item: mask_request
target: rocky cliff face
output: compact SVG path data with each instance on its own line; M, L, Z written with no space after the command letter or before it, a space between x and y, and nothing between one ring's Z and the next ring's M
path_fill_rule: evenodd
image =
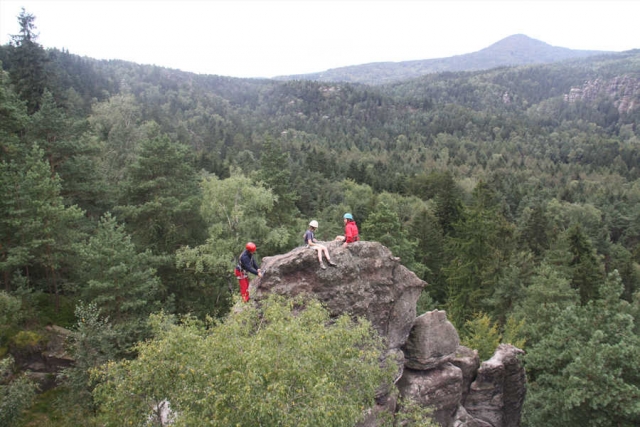
M601 97L605 97L611 99L620 114L629 113L640 106L640 79L632 76L624 75L609 79L598 79L586 81L581 87L572 87L569 93L564 96L565 101L572 103L579 100L592 102Z
M441 426L464 427L511 427L520 425L520 416L525 394L525 372L517 357L522 351L510 345L501 345L490 360L481 363L476 351L460 345L457 331L447 319L444 311L431 311L416 317L416 302L422 290L427 284L401 265L399 259L380 243L363 241L350 244L346 249L333 242L325 243L338 267L321 269L314 249L297 248L286 254L263 258L261 267L266 271L262 279L253 280L250 287L251 297L258 300L271 293L293 296L304 293L310 294L323 302L331 313L336 316L344 313L367 318L386 341L388 350L386 357L398 363L398 375L394 390L386 390L376 397L377 406L361 426L378 426L377 414L383 411L394 413L403 409L396 403L398 395L434 409L432 416Z

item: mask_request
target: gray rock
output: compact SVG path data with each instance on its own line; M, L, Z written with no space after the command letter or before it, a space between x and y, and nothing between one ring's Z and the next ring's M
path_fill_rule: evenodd
M250 284L250 296L257 300L270 293L293 296L305 293L310 294L325 304L331 315L338 316L345 313L368 319L381 336L387 339L388 348L400 348L406 340L412 327L416 314L416 302L426 283L401 264L399 258L393 256L389 249L377 242L360 241L350 244L345 248L338 242L325 242L337 267L320 268L315 250L303 247L297 248L285 254L262 259L261 268L266 271L262 279L257 278Z
M421 370L405 369L403 376L397 384L401 397L412 400L422 406L435 409L432 416L442 427L452 426L454 417L461 405L463 377L462 372L459 368L450 363L444 363L433 369L427 370Z
M470 392L465 402L465 407L468 413L478 420L484 421L493 427L515 427L520 426L521 412L526 390L526 378L522 364L517 356L525 352L511 345L501 343L491 359L482 363L478 371L476 380L471 384Z
M452 361L459 346L459 337L455 327L447 320L445 311L435 310L424 314L415 319L409 336L403 348L406 360L405 365L411 369L426 370L431 369L437 366Z
M464 346L459 346L451 363L460 368L463 374L463 391L462 402L464 403L469 393L471 383L476 377L480 363L480 362L477 350L473 350Z

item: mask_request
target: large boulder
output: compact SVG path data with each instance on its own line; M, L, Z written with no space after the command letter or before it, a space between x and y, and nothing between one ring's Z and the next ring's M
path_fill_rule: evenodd
M454 358L459 345L459 337L456 329L448 320L444 311L435 310L423 314L415 319L411 332L403 348L406 360L404 365L413 369L427 370L451 361Z
M401 264L399 259L380 243L360 241L343 248L338 242L325 243L338 267L321 269L314 249L300 247L282 255L262 259L263 278L257 278L250 285L251 298L259 300L272 293L293 297L302 294L307 294L323 302L333 316L345 314L367 318L386 341L385 361L396 364L399 369L393 386L381 387L375 397L376 405L367 410L365 419L357 427L376 427L383 424L388 415L404 410L402 402L411 399L419 405L433 409L432 417L442 426L461 427L518 427L525 394L525 375L523 367L517 356L524 352L512 346L501 345L491 359L481 364L477 352L461 345L456 328L447 320L446 312L437 310L425 313L416 318L416 302L426 283Z
M305 293L310 294L325 304L332 315L338 316L344 313L368 319L376 330L385 338L389 349L398 349L404 344L412 328L416 314L416 302L426 283L401 264L399 258L393 256L390 250L378 242L359 241L350 244L345 248L338 242L327 242L322 244L328 247L332 259L338 266L321 269L316 251L310 248L300 247L282 255L262 258L261 268L265 271L263 278L256 278L250 285L250 296L259 300L264 295L274 293L283 295L294 296Z

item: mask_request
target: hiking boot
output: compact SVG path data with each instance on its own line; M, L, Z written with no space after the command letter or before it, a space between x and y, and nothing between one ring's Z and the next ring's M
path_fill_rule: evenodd
M326 268L326 266L322 263L321 262L320 266L324 271Z
M328 264L333 267L337 267L337 264L331 261L328 261Z

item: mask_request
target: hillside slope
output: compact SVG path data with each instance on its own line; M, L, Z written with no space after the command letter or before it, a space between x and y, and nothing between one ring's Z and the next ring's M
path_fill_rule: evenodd
M346 82L372 84L383 84L417 77L427 74L450 71L469 71L484 70L504 66L551 63L566 60L610 53L606 52L589 50L574 50L566 48L553 46L521 34L510 36L493 44L486 48L476 52L445 58L418 60L397 62L380 62L336 68L316 73L275 77L279 80L312 80L328 82Z

